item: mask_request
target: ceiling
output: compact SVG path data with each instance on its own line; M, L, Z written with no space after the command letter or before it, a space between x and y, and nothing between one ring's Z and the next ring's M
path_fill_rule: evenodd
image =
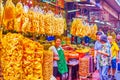
M107 5L110 5L116 12L120 14L120 7L116 2L115 0L103 0L109 4Z

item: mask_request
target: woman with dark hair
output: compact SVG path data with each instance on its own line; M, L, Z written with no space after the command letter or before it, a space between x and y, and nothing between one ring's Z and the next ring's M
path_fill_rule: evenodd
M58 77L60 76L61 79L59 80L67 80L68 74L67 75L68 70L67 63L65 57L64 52L61 46L61 40L60 39L56 39L55 42L55 46L51 46L50 48L51 52L52 50L54 54L53 59L54 60L53 65L53 76Z

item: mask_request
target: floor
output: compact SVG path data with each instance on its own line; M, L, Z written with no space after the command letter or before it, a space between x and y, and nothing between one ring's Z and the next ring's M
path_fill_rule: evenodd
M99 75L99 74L95 72L95 74L94 72L92 78L82 78L78 80L100 80ZM115 76L116 78L116 80L120 80L120 72L117 72ZM111 78L108 79L111 80Z

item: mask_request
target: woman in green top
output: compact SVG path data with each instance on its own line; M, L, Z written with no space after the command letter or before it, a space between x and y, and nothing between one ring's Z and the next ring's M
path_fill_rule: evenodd
M60 39L56 39L55 43L55 47L57 51L59 60L57 60L57 62L58 72L59 72L61 76L61 80L67 80L67 76L69 76L67 74L68 70L67 63L65 57L64 52L61 46L61 40Z

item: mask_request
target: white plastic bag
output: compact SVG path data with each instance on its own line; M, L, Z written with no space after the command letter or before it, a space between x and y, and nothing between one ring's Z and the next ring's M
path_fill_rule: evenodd
M50 80L58 80L52 75Z

